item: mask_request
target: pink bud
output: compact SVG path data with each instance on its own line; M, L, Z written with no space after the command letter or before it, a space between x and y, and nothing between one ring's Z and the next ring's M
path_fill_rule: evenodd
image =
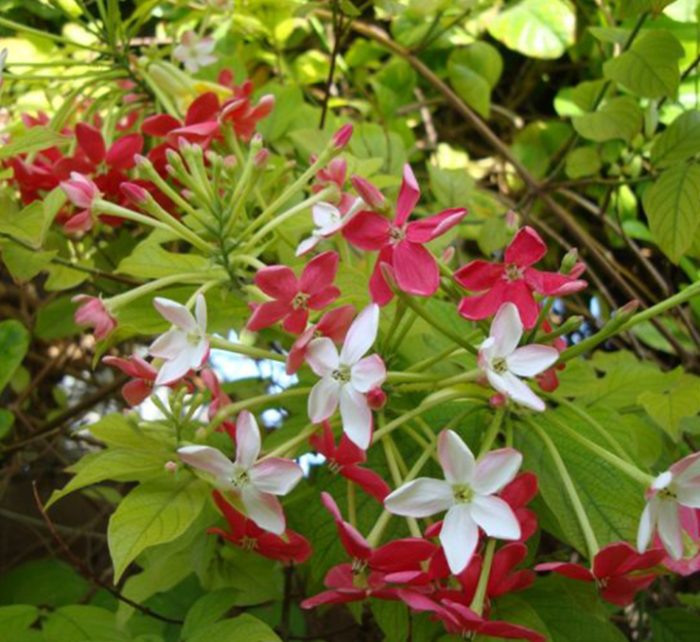
M368 206L374 210L380 210L384 209L385 203L385 198L378 188L365 179L354 174L351 178L351 183L358 194Z
M344 148L348 143L353 133L353 124L346 124L334 133L332 140L334 147L339 150Z
M136 183L130 182L125 182L120 185L120 190L131 203L138 206L144 205L148 198L148 193L146 189Z
M95 183L84 175L76 172L71 172L70 180L61 182L60 185L67 197L74 206L83 209L90 210L94 200L100 196L101 194Z
M231 168L237 167L236 166L238 162L235 156L233 155L228 155L223 158L224 167Z
M254 166L259 169L264 168L268 161L270 154L269 149L263 148L256 153L253 160Z
M506 397L500 393L498 393L489 398L489 403L492 407L496 408L505 406L507 401Z
M178 470L178 465L175 461L169 460L164 465L165 472L174 473Z
M81 303L80 307L76 311L74 317L76 324L87 327L93 327L95 337L98 341L104 338L117 327L117 322L111 315L101 299L85 295L78 295L72 298L73 302Z
M384 407L387 401L387 396L380 386L376 388L372 389L367 393L367 398L368 406L373 410L379 410Z
M455 254L455 249L453 246L449 246L442 252L442 260L445 264L449 264L450 261L454 258Z
M518 221L519 217L517 213L513 210L509 210L505 215L505 219L506 227L514 231L519 227Z

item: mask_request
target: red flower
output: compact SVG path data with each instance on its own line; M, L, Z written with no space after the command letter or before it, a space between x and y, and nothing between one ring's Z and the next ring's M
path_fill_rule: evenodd
M111 333L117 325L117 321L109 312L102 301L98 298L85 295L76 295L71 301L81 303L76 311L74 317L76 324L83 326L94 328L94 335L97 340L101 340Z
M151 395L157 374L157 370L148 362L135 354L126 359L114 356L107 356L103 358L103 362L111 367L115 367L133 379L127 383L121 388L122 395L126 401L131 406L136 406L142 402Z
M247 325L248 330L258 331L281 321L284 329L290 333L299 334L305 330L310 310L321 310L335 301L340 294L340 290L332 284L336 274L338 265L338 255L334 252L326 252L317 256L306 265L299 280L289 267L281 265L265 267L258 271L254 279L257 286L275 300L268 302L254 305L253 313Z
M302 563L310 557L312 551L309 542L301 535L288 528L281 537L262 529L228 503L219 491L213 491L213 498L228 523L228 531L218 528L209 528L208 533L219 535L228 541L241 548L252 551L264 557L279 561L285 564Z
M531 510L525 507L535 496L538 491L538 481L536 475L531 472L525 472L520 474L499 493L499 496L511 506L519 522L521 529L521 538L519 541L523 542L530 538L537 530L538 526L538 522L536 514Z
M455 272L455 278L464 288L481 293L463 298L459 306L460 314L467 319L480 320L494 315L503 303L511 302L517 306L523 324L528 329L533 327L539 314L539 307L532 293L548 296L562 296L574 293L586 287L587 283L577 278L582 269L577 269L575 276L551 272L543 272L531 267L545 256L547 247L534 229L526 226L517 233L505 251L504 263L490 263L480 259L472 261Z
M433 295L439 286L439 268L432 254L423 245L440 236L459 223L466 215L466 210L461 208L445 210L436 215L408 223L408 219L420 197L420 190L410 166L406 164L396 207L396 216L392 222L375 212L361 211L348 222L343 229L343 235L359 249L379 252L370 283L370 290L373 300L380 305L386 305L394 296L381 271L381 263L387 263L393 267L398 287L406 293L424 296Z
M337 473L360 486L365 492L373 496L381 503L390 492L390 488L382 478L375 472L357 465L366 462L366 453L354 444L343 434L337 447L336 447L332 430L328 421L323 421L322 433L315 433L310 439L311 446L326 458L328 467L332 472Z
M337 344L342 343L355 315L355 308L350 304L331 310L323 315L317 324L308 327L294 342L287 358L286 370L287 374L294 374L305 362L307 347L312 340L319 337L328 337Z
M596 583L600 589L602 597L609 602L622 607L626 606L632 602L636 593L647 588L658 574L652 569L663 560L666 552L662 549L653 549L641 554L626 542L616 542L603 548L595 555L591 570L578 564L559 562L541 563L534 568L538 571L552 571L576 580Z
M324 585L329 589L302 601L300 607L306 609L311 609L324 604L339 604L364 600L370 597L381 599L397 599L397 589L387 588L383 580L383 574L375 572L366 573L358 573L353 565L347 563L338 565L330 569L324 579Z

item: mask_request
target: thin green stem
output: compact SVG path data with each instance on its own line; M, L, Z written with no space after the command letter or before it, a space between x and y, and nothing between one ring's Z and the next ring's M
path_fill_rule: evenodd
M499 433L503 420L506 411L502 407L497 409L490 424L484 435L481 445L478 457L480 457L487 453L491 448Z
M487 587L495 550L496 540L490 538L486 544L483 562L476 590L472 601L470 607L473 612L480 616L482 615L484 609Z
M286 360L284 356L274 352L260 348L255 347L229 341L220 337L213 336L210 340L210 344L212 348L224 350L249 357L255 359L262 359L283 362Z

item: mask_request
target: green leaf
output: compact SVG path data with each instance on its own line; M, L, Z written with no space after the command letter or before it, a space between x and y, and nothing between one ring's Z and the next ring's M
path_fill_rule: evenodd
M80 332L80 327L74 322L74 314L79 304L72 301L72 296L60 296L50 301L41 307L37 314L34 327L34 333L37 337L46 341L72 336Z
M604 75L607 79L615 81L636 95L648 98L675 97L680 80L680 73L678 61L684 54L683 48L674 35L667 31L659 30L651 30L645 32L635 40L630 49L613 59L606 61L603 66Z
M42 246L52 222L66 199L65 195L60 188L56 188L41 200L37 200L28 205L19 213L8 209L0 213L0 231L13 237L38 249Z
M45 284L45 288L49 291L61 291L74 288L88 279L89 275L87 272L62 265L52 264L48 266L48 278ZM85 261L87 267L91 267L91 261Z
M222 589L208 593L197 600L187 613L182 630L182 637L185 639L195 636L203 629L212 625L222 618L236 603L236 593L228 589Z
M409 614L407 606L402 601L395 601L373 600L371 604L372 613L376 622L384 634L384 642L402 642L410 638L410 631Z
M211 642L215 640L222 642L282 642L269 626L251 615L244 614L232 619L222 621L199 631L190 638L188 642Z
M11 430L14 423L15 417L13 413L3 408L0 408L0 441L4 439L9 435Z
M59 608L49 615L43 627L44 638L46 642L86 642L90 641L109 642L130 642L130 636L126 633L117 629L114 613L100 607L84 605L70 605Z
M18 135L14 136L12 141L0 146L0 160L12 157L18 154L25 154L39 151L54 146L70 142L70 138L57 133L49 128L43 127L32 127Z
M567 155L565 168L567 176L574 179L597 174L601 167L601 160L597 148L592 146L588 146L575 149Z
M622 139L628 142L641 131L643 114L637 102L629 96L624 96L611 99L605 102L597 111L572 118L572 123L577 132L584 138L598 142L602 142L617 139Z
M54 559L45 559L27 562L4 573L0 579L0 604L29 604L33 605L57 607L77 602L84 598L90 587L89 583L65 562Z
M167 276L201 271L209 267L209 262L204 257L194 254L168 252L156 243L145 241L136 246L131 254L120 262L117 272L145 279L153 279Z
M530 58L554 59L563 55L567 47L574 43L576 23L576 15L571 5L563 0L523 0L498 14L487 26L492 37L514 50Z
M649 223L650 230L655 241L671 261L677 263L691 246L700 225L700 210L697 205L700 201L700 165L679 164L664 171L654 184L644 192L643 203Z
M9 239L0 239L0 248L2 251L2 259L13 277L21 281L26 281L30 280L50 264L52 258L56 255L56 251L38 251L28 249Z
M668 389L657 392L653 391L643 392L639 397L639 402L656 423L674 439L678 439L681 432L681 422L684 418L693 416L700 411L700 383L697 378L690 375L686 375L680 379L676 385Z
M680 608L668 608L651 612L652 638L655 642L696 642L698 635L698 631L700 631L700 616Z
M660 168L667 167L676 163L684 161L700 153L700 110L691 110L682 114L671 123L655 140L651 150L651 163Z
M39 609L33 605L19 605L13 605L0 607L0 630L7 640L23 640L22 636L36 620L39 615Z
M168 482L150 482L142 484L134 489L123 499L110 519L108 529L108 544L114 567L115 583L118 581L130 563L146 548L171 541L183 533L202 510L209 496L210 488L205 484L191 478L180 483Z
M161 424L152 422L139 424L130 417L118 413L114 413L105 416L97 422L89 426L90 434L111 447L131 449L159 449L165 444L174 449L175 445L175 439L171 430Z
M636 18L643 13L649 12L655 15L659 15L666 6L674 2L676 0L624 0L619 3L619 14L621 18L625 18L632 17Z
M502 73L503 63L501 56L494 47L485 42L477 41L468 47L454 50L448 59L448 75L451 83L457 93L482 116L488 118L490 109L490 95Z
M29 334L24 326L19 321L11 319L0 322L0 393L10 380L13 374L24 358L29 346Z

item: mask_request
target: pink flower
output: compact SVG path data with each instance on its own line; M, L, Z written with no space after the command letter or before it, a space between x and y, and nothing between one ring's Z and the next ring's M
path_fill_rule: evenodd
M70 202L81 211L70 217L64 226L69 232L85 232L92 228L93 222L92 212L91 212L94 201L101 196L101 194L96 184L91 180L82 174L75 172L71 172L70 176L70 180L62 181L60 185Z
M117 368L130 377L131 381L127 382L121 389L122 395L126 401L130 406L134 406L138 405L151 395L156 377L158 372L154 366L137 355L133 355L126 359L114 356L105 356L102 361L109 366Z
M215 45L215 41L210 37L198 37L194 31L188 30L181 37L180 44L173 51L173 57L182 62L189 73L196 73L200 68L208 66L216 62L217 57L212 55Z
M339 150L347 146L352 136L353 132L353 124L345 124L333 134L332 141L335 148Z
M250 519L261 528L281 536L285 531L285 516L281 505L277 497L289 493L300 480L302 476L302 469L292 460L277 458L267 458L257 461L261 448L261 438L257 423L251 413L242 410L236 423L236 459L232 462L218 449L207 446L196 445L179 448L178 453L182 461L205 474L222 491L230 492L240 499Z
M474 260L457 271L454 276L458 283L467 289L483 293L477 295L464 297L459 306L459 313L467 319L478 320L494 315L504 302L510 302L515 304L525 327L529 329L533 327L539 314L539 307L533 295L535 293L546 296L562 296L571 294L579 291L587 286L586 282L577 278L583 270L583 265L577 268L574 275L565 275L557 273L540 271L531 267L545 256L547 247L534 229L526 226L517 233L505 251L504 263L490 263L483 260Z
M302 366L305 360L308 347L312 340L322 337L327 337L337 344L341 343L345 337L355 315L355 308L351 305L345 305L326 312L320 319L318 323L310 326L297 338L291 348L287 358L286 370L287 374L293 374Z
M508 540L518 540L521 535L519 523L510 506L503 499L493 496L514 478L522 462L522 455L511 447L489 452L476 462L469 448L453 430L443 430L438 437L438 455L445 477L445 481L428 478L419 478L406 483L388 496L384 502L386 509L394 514L417 518L423 518L447 510L440 533L440 539L451 573L458 574L467 567L476 549L479 539L479 526L490 536Z
M358 212L343 228L343 233L350 243L363 250L379 251L370 283L370 291L374 302L384 306L394 296L381 271L381 263L387 263L393 267L398 287L406 293L423 296L430 296L436 292L439 286L439 268L432 254L423 245L440 236L459 223L467 213L463 208L445 210L439 214L408 223L408 219L420 197L420 190L410 166L406 164L396 207L396 216L392 222L375 212L366 211Z
M282 326L286 331L296 334L303 332L306 327L310 310L321 310L335 301L340 294L340 290L332 284L336 274L338 265L338 255L334 252L326 252L317 256L306 265L299 280L288 266L279 265L266 267L259 270L255 277L255 284L274 300L260 304L254 304L253 313L246 327L252 331L259 331L282 320Z
M517 307L512 303L504 303L499 309L491 325L490 335L480 346L478 356L479 367L484 371L489 382L498 392L520 404L537 411L544 411L545 404L519 377L533 377L546 370L558 360L560 352L554 347L535 344L521 347L517 347L523 333L523 327Z
M103 339L113 331L117 325L117 321L110 313L104 304L101 299L85 295L77 295L71 300L81 304L75 313L74 318L76 324L94 328L94 335L97 340Z

